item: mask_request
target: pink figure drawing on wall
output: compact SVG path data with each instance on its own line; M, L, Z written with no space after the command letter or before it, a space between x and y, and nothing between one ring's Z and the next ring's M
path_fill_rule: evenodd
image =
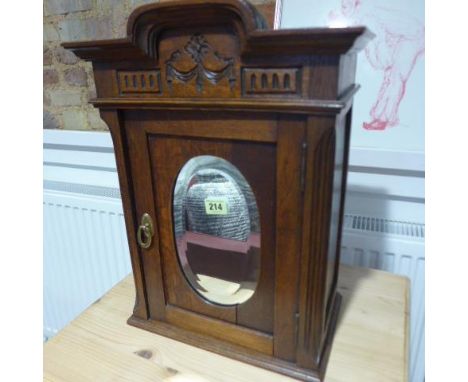
M329 15L330 25L338 25L343 24L340 20L349 25L366 25L376 36L365 49L366 57L372 67L376 70L383 72L383 79L378 92L377 98L370 111L371 121L363 123L363 128L369 130L382 130L399 125L399 106L405 95L407 82L410 77L418 59L424 54L425 36L425 26L419 20L401 11L377 5L375 1L359 0L342 0L340 12L331 11Z

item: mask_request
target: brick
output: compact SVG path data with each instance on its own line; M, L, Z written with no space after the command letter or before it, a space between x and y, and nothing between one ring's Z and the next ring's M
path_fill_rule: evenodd
M44 66L51 65L53 60L53 55L51 49L47 48L49 47L44 47L43 50L43 64Z
M128 15L128 11L125 8L121 7L114 7L111 14L113 29L113 37L116 38L121 37L125 37L126 35L126 31Z
M126 27L129 14L129 11L122 0L98 0L97 5L97 9L99 9L101 15L105 16L110 18L112 26L112 38L124 37L126 34Z
M87 75L85 71L82 67L72 67L74 68L66 69L64 77L66 82L71 85L76 86L86 86L87 84Z
M114 9L120 9L124 10L126 8L124 0L97 0L96 7L99 10L103 12L101 13L108 13ZM155 0L153 0L149 2L155 2ZM147 0L148 3L149 0Z
M89 101L89 100L97 98L97 93L94 81L92 81L88 88L88 95L87 93L88 99L88 103Z
M61 20L58 25L58 31L62 41L75 41L86 40L107 39L112 37L112 25L110 17L103 17L104 18L72 19Z
M105 131L109 130L107 125L100 117L99 113L96 109L92 109L88 114L88 118L89 128L93 130Z
M54 106L77 106L82 104L81 99L81 92L78 90L52 90L50 93L51 104Z
M147 4L156 2L153 0L130 0L129 5L132 10L138 7Z
M70 65L77 63L79 59L74 53L69 50L67 50L62 47L58 47L55 51L55 54L59 62L63 64Z
M44 69L43 72L43 85L47 87L58 83L59 82L59 78L58 73L55 69Z
M46 42L54 42L59 41L59 34L56 28L53 24L46 24L44 25L43 26L43 40Z
M71 130L86 130L88 129L86 112L82 110L64 110L62 114L64 126L64 129Z
M49 94L44 90L43 91L43 105L46 106L51 106L51 102Z
M46 0L45 3L44 12L46 16L54 15L63 14L80 11L83 11L92 9L92 0Z
M59 123L57 119L53 114L48 111L43 111L43 129L59 129L60 127Z
M274 25L275 9L275 3L273 2L269 2L267 3L261 3L257 5L256 6L257 9L264 18L267 23L268 27L272 30Z

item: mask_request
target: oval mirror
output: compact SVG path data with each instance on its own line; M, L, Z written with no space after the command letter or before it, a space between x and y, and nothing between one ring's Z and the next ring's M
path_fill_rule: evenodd
M211 156L198 156L189 160L182 168L176 181L173 199L173 215L175 239L179 262L188 281L195 290L206 299L217 304L228 305L240 304L248 300L254 293L259 275L260 257L260 227L259 214L254 194L249 184L237 168L222 158Z

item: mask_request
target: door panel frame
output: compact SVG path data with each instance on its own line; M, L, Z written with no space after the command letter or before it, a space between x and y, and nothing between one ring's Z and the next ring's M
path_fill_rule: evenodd
M300 219L292 218L296 209L302 207L290 204L294 200L301 200L301 175L288 173L292 167L301 172L302 144L305 128L305 119L301 116L251 113L247 112L190 112L186 112L130 111L123 113L123 120L130 150L130 166L134 182L135 224L139 224L139 217L145 212L150 212L155 226L154 245L148 250L139 250L147 272L144 276L145 290L158 288L159 294L146 293L146 299L150 295L159 297L147 301L150 319L167 323L179 328L240 345L258 352L291 361L295 360L295 337L290 334L297 332L297 283L288 288L283 285L297 270L300 249L291 247L291 233L300 236ZM151 164L150 140L156 137L170 137L181 139L186 138L226 142L265 143L275 145L273 169L277 194L272 196L273 227L277 226L276 219L283 219L282 230L273 232L273 271L272 306L271 329L265 331L248 328L237 321L237 313L232 317L211 315L207 312L199 312L172 305L168 299L167 278L164 271L165 263L162 244L159 238L162 232L160 213L156 208L158 200L154 180L154 170L151 165L141 167L141 163ZM212 305L200 296L189 286L190 292L206 306ZM279 301L284 301L286 295L294 300L285 307L277 305ZM179 272L188 286L182 268L178 266ZM226 307L216 305L214 310L218 312ZM170 237L173 237L173 226L169 223ZM259 201L253 185L249 180L259 206ZM264 247L262 239L261 260L265 257L263 251ZM288 187L279 187L280 183L289 183ZM261 271L256 290L260 287ZM261 220L261 229L263 234L264 225ZM302 240L292 240L298 243Z

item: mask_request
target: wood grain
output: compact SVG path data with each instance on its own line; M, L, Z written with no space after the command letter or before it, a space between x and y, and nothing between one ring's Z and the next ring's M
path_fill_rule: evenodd
M291 276L290 269L298 269L301 249L302 192L301 185L301 176L297 175L302 173L304 164L305 147L303 146L305 130L305 122L303 118L282 118L279 122L278 132L279 138L277 160L277 193L276 220L282 223L277 225L276 234L276 274L275 297L275 355L280 358L295 362L296 356L297 337L298 289L299 283L297 278Z
M325 312L325 303L326 260L328 251L331 209L332 180L334 157L334 119L323 117L309 117L306 135L307 147L305 179L302 248L300 268L298 344L297 362L304 367L318 368L321 363L324 339L329 338L324 332Z
M124 211L129 248L132 253L138 253L138 247L133 233L136 226L135 218L132 207L133 191L129 181L130 175L130 166L128 162L128 152L126 142L125 132L121 128L121 119L117 110L106 110L99 113L108 126L109 126L113 142L119 176L119 183ZM146 298L144 291L143 269L141 256L131 256L132 269L135 281L135 285L137 289L133 314L138 317L148 319L148 310Z
M137 8L128 18L127 35L124 39L62 44L80 57L92 61L97 97L92 103L99 108L114 137L133 269L138 290L135 308L129 324L309 382L322 382L333 340L341 299L336 290L338 255L344 203L346 162L349 149L350 118L345 115L359 86L355 84L356 52L363 48L372 35L365 27L288 30L270 30L257 9L245 0L179 0L145 5ZM261 229L258 284L250 300L238 305L209 301L193 287L193 278L179 263L174 238L173 193L176 179L183 165L197 155L218 156L236 166L252 188L259 210ZM220 269L231 276L238 271L219 256L213 262L206 251L196 254L198 271ZM137 232L145 232L139 222L146 213L154 223L153 244L137 246Z
M236 325L231 325L188 311L172 306L167 306L167 321L172 324L187 330L198 332L254 350L263 353L271 355L273 352L273 345L272 336L261 332L255 331Z
M157 381L174 382L178 381L205 382L294 382L291 378L240 362L158 335L127 325L126 320L133 306L135 291L132 278L128 277L117 285L58 334L44 345L44 382L79 382L112 381L153 382ZM407 350L409 307L408 301L409 279L379 271L341 266L340 272L339 290L343 297L343 304L325 378L325 382L384 382L407 381Z

